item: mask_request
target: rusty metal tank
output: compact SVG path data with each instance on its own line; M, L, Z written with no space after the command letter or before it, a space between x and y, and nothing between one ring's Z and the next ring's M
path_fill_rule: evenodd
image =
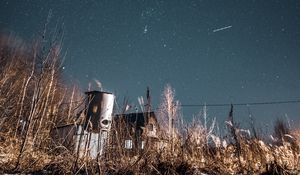
M85 93L87 95L86 104L86 111L85 113L86 117L84 125L85 130L96 133L98 133L101 131L109 131L111 126L114 101L114 96L112 93L99 91L90 91Z

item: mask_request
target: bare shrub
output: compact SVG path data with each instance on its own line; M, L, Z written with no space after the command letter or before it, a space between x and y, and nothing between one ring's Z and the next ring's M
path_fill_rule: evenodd
M5 169L16 172L31 171L42 168L52 160L51 156L52 148L48 146L53 144L50 134L51 129L57 125L62 121L66 122L67 120L72 121L75 115L73 114L76 104L73 103L75 90L74 90L72 102L66 100L69 95L67 88L63 83L61 72L61 59L60 55L61 49L59 42L54 42L46 49L40 41L36 41L30 45L12 36L0 35L0 128L0 134L5 135L4 140L1 144L9 144L10 141L13 149L7 150L7 155L13 155L9 162L11 166ZM13 143L11 140L15 140Z

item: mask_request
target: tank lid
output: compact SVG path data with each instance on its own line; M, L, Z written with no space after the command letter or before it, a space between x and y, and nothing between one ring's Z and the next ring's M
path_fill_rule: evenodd
M88 91L84 93L88 95L91 94L96 94L100 93L107 94L113 94L111 92L99 91L95 91L97 90L93 91Z

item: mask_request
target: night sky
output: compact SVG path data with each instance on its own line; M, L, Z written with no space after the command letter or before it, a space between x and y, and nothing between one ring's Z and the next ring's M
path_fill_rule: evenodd
M65 33L63 47L67 54L64 64L65 79L68 83L78 83L84 92L88 87L88 83L98 79L102 84L104 89L115 93L120 101L125 97L129 98L130 102L137 104L137 97L145 95L146 87L150 86L153 101L155 108L159 104L161 92L166 84L170 83L176 91L176 98L183 104L191 104L242 103L289 100L300 100L300 1L296 0L251 0L230 1L216 0L141 0L137 1L123 0L75 1L71 0L57 1L32 0L24 1L1 0L0 5L0 31L11 32L24 39L30 41L40 34L47 20L47 15L51 14L49 30L54 29L56 24L61 27ZM237 120L247 123L249 112L253 115L259 125L270 124L275 118L287 116L296 123L300 123L300 103L291 104L236 106L235 113ZM208 116L215 117L221 123L228 115L229 107L208 107ZM184 118L190 120L193 114L198 114L202 107L183 107Z

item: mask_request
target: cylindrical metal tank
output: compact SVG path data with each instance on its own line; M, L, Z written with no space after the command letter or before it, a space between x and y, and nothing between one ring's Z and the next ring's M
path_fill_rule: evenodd
M86 92L87 96L86 105L86 119L84 125L85 130L91 131L92 132L109 131L111 126L112 116L114 101L114 95L111 93L107 92L93 91L88 91L90 92Z

